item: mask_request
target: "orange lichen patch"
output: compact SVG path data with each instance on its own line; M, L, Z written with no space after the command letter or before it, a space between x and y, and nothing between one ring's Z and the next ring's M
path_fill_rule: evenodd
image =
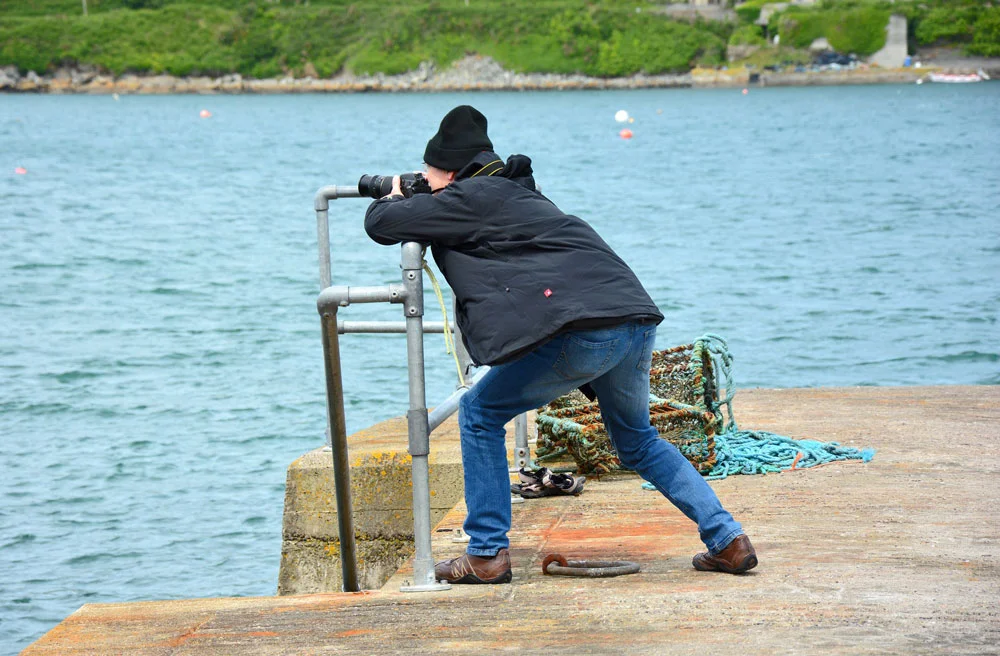
M336 633L334 637L342 638L375 633L375 631L370 629L355 629L351 630L348 630Z
M192 630L182 635L172 638L161 643L163 646L172 647L178 647L184 644L191 639L203 635L196 632L196 630Z
M256 631L252 632L190 632L163 642L158 644L163 646L172 647L179 647L191 640L200 639L216 640L221 639L229 640L238 639L243 636L252 637L278 637L282 634L272 631Z
M387 467L396 467L400 466L407 467L411 466L412 458L408 453L397 451L371 451L373 452L361 453L351 464L352 468L363 467L370 467L380 469L384 469Z
M75 623L80 625L95 624L102 624L108 621L126 621L139 623L156 621L160 616L155 611L143 613L127 612L121 612L117 609L103 609L99 612L93 612L94 606L88 606L84 608L90 612L71 616Z
M358 603L365 603L360 597L379 595L378 591L366 591L343 593L330 593L292 597L282 597L284 604L270 608L261 609L266 613L309 612L331 610Z
M669 589L671 594L692 593L701 593L708 592L713 590L712 586L706 585L671 585Z
M649 524L631 525L627 527L619 526L607 526L572 528L563 524L557 531L553 531L552 537L564 541L604 540L611 541L632 538L653 537L662 540L674 535L686 536L693 533L692 527L672 527L659 524Z

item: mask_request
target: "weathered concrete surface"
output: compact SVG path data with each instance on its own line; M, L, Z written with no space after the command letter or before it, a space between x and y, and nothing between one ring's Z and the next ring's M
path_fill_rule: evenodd
M457 586L445 593L407 594L397 592L403 571L375 593L86 605L26 650L24 654L144 654L521 653L549 648L571 653L630 654L996 654L1000 640L1000 574L996 509L1000 494L1000 387L874 388L743 391L736 399L737 418L742 426L879 449L871 464L837 463L820 468L766 476L734 477L713 483L725 505L741 520L757 546L761 563L751 574L739 577L693 571L689 559L700 547L692 526L656 493L641 491L637 478L619 477L589 482L582 497L537 499L515 506L512 539L515 581L506 586ZM542 576L539 561L553 551L572 557L626 558L642 563L642 573L615 579L585 580ZM435 536L435 556L449 557L461 551L445 531L461 523L461 505L446 516Z
M405 418L393 418L349 436L352 501L359 583L363 589L379 589L413 553L413 535L411 459L407 453L407 426ZM279 572L278 595L286 595L342 591L339 531L331 451L325 447L306 453L290 465L287 473L282 535L282 553ZM437 524L463 497L464 489L458 428L454 417L432 433L429 459L429 476L432 526ZM508 428L508 434L513 435L513 422ZM511 462L515 460L511 450L508 455Z
M407 453L407 426L405 418L395 418L349 436L352 502L355 528L359 583L365 589L379 588L413 553L413 532L411 459ZM289 466L286 481L282 550L278 590L281 595L336 591L342 590L339 534L331 451L322 447L304 455ZM432 436L429 469L432 526L440 521L462 498L463 488L460 449L456 424L453 420L440 427Z

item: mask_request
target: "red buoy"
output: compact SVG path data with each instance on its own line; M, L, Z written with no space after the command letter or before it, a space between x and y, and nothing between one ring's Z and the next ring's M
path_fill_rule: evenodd
M619 132L619 136L623 139L630 139L633 137L633 133L629 128L624 128Z

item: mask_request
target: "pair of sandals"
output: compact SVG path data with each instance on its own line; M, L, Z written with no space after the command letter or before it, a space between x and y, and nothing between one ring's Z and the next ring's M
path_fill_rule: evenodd
M550 496L568 495L575 496L582 493L586 479L583 475L578 477L567 474L554 473L543 467L537 470L529 470L522 467L518 472L520 483L511 484L510 489L513 494L517 494L526 499Z

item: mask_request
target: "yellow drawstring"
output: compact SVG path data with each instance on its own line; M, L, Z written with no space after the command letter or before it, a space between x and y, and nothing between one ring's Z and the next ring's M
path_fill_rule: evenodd
M444 324L444 335L447 353L453 356L456 366L459 382L462 387L466 386L465 380L457 354L453 336L449 327L448 317L444 300L440 287L433 272L426 261L427 260L423 260L423 267L430 279L441 308Z

